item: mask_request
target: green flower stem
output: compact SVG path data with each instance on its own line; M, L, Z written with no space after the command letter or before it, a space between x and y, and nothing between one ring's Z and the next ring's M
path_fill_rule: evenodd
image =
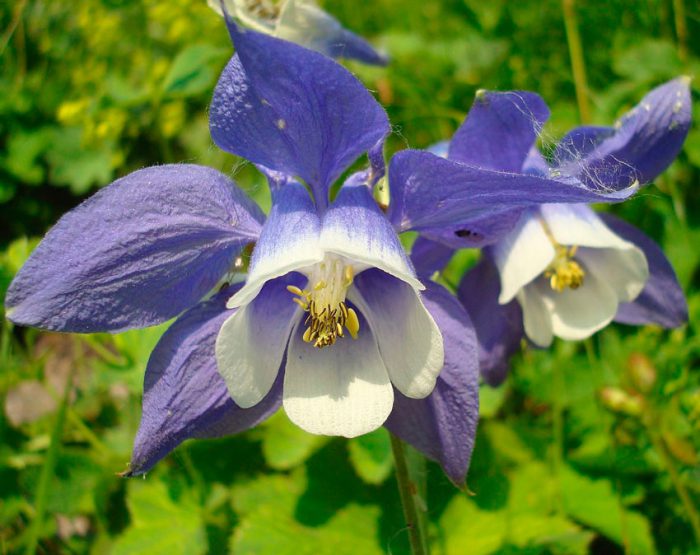
M35 513L28 530L26 547L25 551L26 555L34 555L37 551L38 543L42 532L50 482L53 477L59 451L67 413L75 365L72 365L67 378L63 395L55 420L51 436L51 440L41 471L36 491L34 506Z
M588 124L590 121L590 107L588 99L588 90L586 72L582 45L577 22L575 7L575 0L562 0L563 14L573 74L580 119L582 124Z
M564 401L566 394L566 387L563 373L563 369L555 366L553 372L551 387L552 387L552 429L551 461L554 478L554 497L557 511L562 515L564 512L564 508L560 478L561 472L564 465Z
M662 436L658 432L658 420L652 408L650 409L653 422L646 421L645 426L649 435L652 444L659 455L679 498L685 510L694 533L697 545L700 546L700 515L683 482L676 467L675 463Z
M687 27L684 0L673 0L674 21L678 48L678 54L681 61L686 65L688 61L688 31Z
M410 539L411 551L413 555L428 555L429 551L426 532L424 502L421 496L421 489L415 476L411 476L407 454L407 447L402 440L390 433L392 450L395 466L395 472L402 504Z

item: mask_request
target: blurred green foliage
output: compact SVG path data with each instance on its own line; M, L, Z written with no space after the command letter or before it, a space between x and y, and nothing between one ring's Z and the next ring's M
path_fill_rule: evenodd
M350 441L309 436L291 425L282 413L241 437L185 443L143 480L122 480L139 419L142 378L149 353L165 326L117 335L72 336L14 329L3 319L0 335L0 553L21 552L35 546L39 553L256 553L332 555L408 552L408 539L394 482L389 441L384 430ZM678 161L651 188L614 210L663 244L689 296L690 324L672 332L614 326L583 343L556 343L551 351L528 351L517 357L509 380L499 389L482 388L482 418L466 494L453 488L435 464L427 467L430 538L435 554L698 554L690 521L700 513L700 339L696 333L700 318L700 131L696 124ZM97 188L140 166L179 161L198 162L230 173L264 205L270 201L255 170L212 146L207 127L207 107L215 81L232 49L221 21L201 0L18 0L0 5L0 296L47 226ZM559 1L379 0L369 3L328 0L324 6L354 31L367 36L391 54L391 66L380 69L348 64L388 108L394 127L388 152L409 146L421 148L451 135L463 118L477 88L536 90L549 102L554 115L545 130L544 144L577 123L577 105ZM682 73L699 73L700 5L686 4L686 51L676 35L679 0L581 2L578 12L595 123L609 124L654 85ZM476 255L460 252L443 276L452 285Z

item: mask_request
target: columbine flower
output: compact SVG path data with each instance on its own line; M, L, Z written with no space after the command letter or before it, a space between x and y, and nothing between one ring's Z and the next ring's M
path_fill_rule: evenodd
M387 64L387 58L378 52L364 39L342 27L340 23L328 13L319 8L314 0L223 0L223 6L229 14L253 30L295 43L317 51L334 58L343 58L354 59L368 64L383 65ZM223 16L222 0L208 0L209 6Z
M226 177L214 170L192 165L172 165L139 170L111 184L65 216L50 231L12 282L5 300L9 318L19 324L70 332L118 331L157 324L178 317L154 349L147 366L141 425L136 439L130 475L143 474L184 439L237 433L257 424L283 405L292 420L310 432L354 436L384 425L440 464L454 482L462 482L469 462L477 418L478 365L475 333L467 314L454 296L435 284L421 285L388 219L373 200L371 186L384 174L382 146L390 127L384 111L352 75L329 58L295 45L231 26L237 52L221 76L210 109L212 135L219 146L250 159L269 177L274 201L268 218ZM356 158L368 150L372 169L349 176L331 203L330 186ZM248 246L254 245L245 282L231 285L231 274L243 271Z
M527 207L514 189L498 198L498 223L490 222L481 231L482 223L466 217L461 223L425 230L425 237L417 246L419 252L432 251L433 262L418 272L428 274L443 265L455 247L487 245L482 260L461 282L459 296L475 322L480 344L482 372L488 381L496 383L505 377L508 356L516 350L524 334L534 345L548 347L554 335L565 339L584 339L614 320L630 324L655 323L668 327L679 326L688 317L685 300L672 268L657 245L636 229L609 215L598 215L578 199L543 200ZM617 201L662 172L677 155L688 131L690 120L690 98L687 78L679 78L653 90L613 127L585 127L574 129L558 144L550 167L535 148L537 136L549 113L540 96L525 92L492 93L480 91L468 117L451 141L445 164L452 164L455 179L468 179L468 165L529 177L578 184L578 190L600 193L599 201Z

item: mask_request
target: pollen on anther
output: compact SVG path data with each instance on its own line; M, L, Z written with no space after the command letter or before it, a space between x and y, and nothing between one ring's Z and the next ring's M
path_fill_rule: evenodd
M288 285L286 289L291 293L298 296L303 296L304 293L300 288L293 285Z
M346 329L347 329L353 339L356 339L359 331L359 320L357 315L353 308L347 308L347 318L345 324Z

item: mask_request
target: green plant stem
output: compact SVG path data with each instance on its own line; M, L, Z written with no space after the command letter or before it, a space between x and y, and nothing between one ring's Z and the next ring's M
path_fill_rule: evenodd
M396 436L390 434L392 450L395 466L395 470L398 487L409 534L412 555L427 555L429 551L424 522L424 515L419 506L419 489L417 483L410 476L405 444Z
M686 65L688 61L688 50L687 46L688 42L688 31L687 27L684 0L673 0L674 21L678 48L679 59Z
M28 530L28 537L25 551L25 555L35 555L41 533L48 496L49 485L54 473L67 413L75 365L73 364L67 378L63 395L55 421L51 436L51 441L41 471L35 497L35 513Z
M669 452L664 440L656 430L655 425L647 423L646 427L653 446L659 454L676 492L686 512L695 536L697 546L700 546L700 515L684 484L683 483L672 457Z
M129 363L128 359L122 355L113 353L104 345L101 342L98 338L92 335L85 335L83 338L88 347L107 363L113 366L120 368L126 367Z
M562 369L554 366L551 387L552 385L552 413L553 443L551 447L552 451L552 468L555 479L555 488L554 495L556 502L556 509L560 514L564 512L560 480L561 470L564 463L564 398L566 394L566 388Z
M2 55L10 40L21 20L24 11L29 0L20 0L15 6L12 19L9 25L0 38L0 55Z
M588 90L586 72L582 46L575 9L575 0L562 0L562 7L567 39L571 61L579 113L579 117L582 124L586 124L590 122L590 107L588 99Z

